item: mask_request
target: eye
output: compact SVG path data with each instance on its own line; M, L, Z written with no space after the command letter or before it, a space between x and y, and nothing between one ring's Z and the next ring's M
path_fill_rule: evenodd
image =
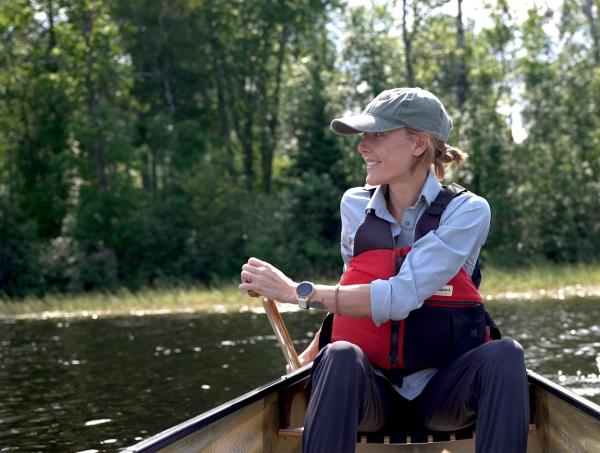
M378 138L383 137L385 133L383 132L364 132L360 134L363 139L374 138Z

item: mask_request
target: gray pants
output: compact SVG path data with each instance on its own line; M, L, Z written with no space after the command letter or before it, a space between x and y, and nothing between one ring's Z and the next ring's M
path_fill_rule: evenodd
M464 354L437 372L420 395L414 401L407 401L395 392L387 380L375 374L372 366L360 348L348 342L340 341L327 345L315 359L311 379L312 391L306 417L303 439L303 452L354 452L357 431L371 432L395 426L420 425L435 431L455 431L477 422L476 451L480 453L518 453L526 451L529 419L528 390L523 351L520 345L511 338L486 343Z

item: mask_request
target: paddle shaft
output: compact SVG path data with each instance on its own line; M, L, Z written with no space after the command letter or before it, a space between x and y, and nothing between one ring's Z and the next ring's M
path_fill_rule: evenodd
M284 322L277 308L275 301L267 298L263 298L263 306L268 319L276 336L285 358L292 371L299 369L301 365L296 351Z

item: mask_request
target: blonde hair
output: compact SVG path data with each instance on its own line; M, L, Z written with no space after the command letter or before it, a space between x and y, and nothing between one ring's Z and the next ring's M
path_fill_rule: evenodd
M443 141L432 136L430 133L417 131L406 127L406 131L414 137L419 135L427 141L427 149L419 158L411 170L414 173L420 168L424 166L428 168L432 168L438 180L442 180L445 175L446 166L453 165L460 166L467 160L468 154L457 148L450 146Z

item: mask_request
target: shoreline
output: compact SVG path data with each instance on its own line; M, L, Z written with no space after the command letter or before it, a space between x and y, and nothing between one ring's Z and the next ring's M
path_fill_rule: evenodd
M510 292L503 292L484 296L484 301L503 302L511 302L520 299L524 301L549 300L564 300L576 298L600 298L600 285L585 285L575 284L549 290L541 289L532 291Z
M230 281L211 288L199 285L146 288L134 291L123 288L110 292L94 292L79 294L49 294L43 297L28 296L18 300L14 299L0 298L0 320L79 318L83 319L103 317L189 314L198 313L215 314L252 312L264 313L260 299L249 297L239 291L237 282ZM560 301L575 298L600 298L600 264L587 264L561 265L539 264L530 267L509 269L490 265L483 269L484 276L480 290L486 303L501 303L534 302L540 300L551 300ZM299 310L295 305L278 304L280 311L285 312ZM321 283L336 284L332 279Z
M116 317L143 316L158 316L202 313L207 314L247 313L264 314L264 310L258 298L252 298L253 303L235 290L238 295L234 301L229 300L225 303L210 303L206 301L177 304L175 307L159 307L144 297L136 298L137 303L118 304L119 295L106 295L101 307L94 308L77 309L73 307L41 309L23 313L5 313L7 304L19 304L14 302L0 302L0 320L5 321L61 319L92 319ZM557 301L566 301L570 299L593 298L600 298L600 285L586 285L576 284L547 290L543 289L520 291L500 292L484 294L484 302L493 304L498 303L534 302L542 300ZM300 311L298 307L288 304L278 304L279 311L283 313ZM223 292L215 290L200 290L206 293ZM185 298L186 292L179 291L178 297ZM190 290L191 295L199 290ZM39 304L47 305L40 299ZM94 295L93 299L98 299L99 295ZM129 293L129 297L137 295ZM34 308L30 304L28 308Z

